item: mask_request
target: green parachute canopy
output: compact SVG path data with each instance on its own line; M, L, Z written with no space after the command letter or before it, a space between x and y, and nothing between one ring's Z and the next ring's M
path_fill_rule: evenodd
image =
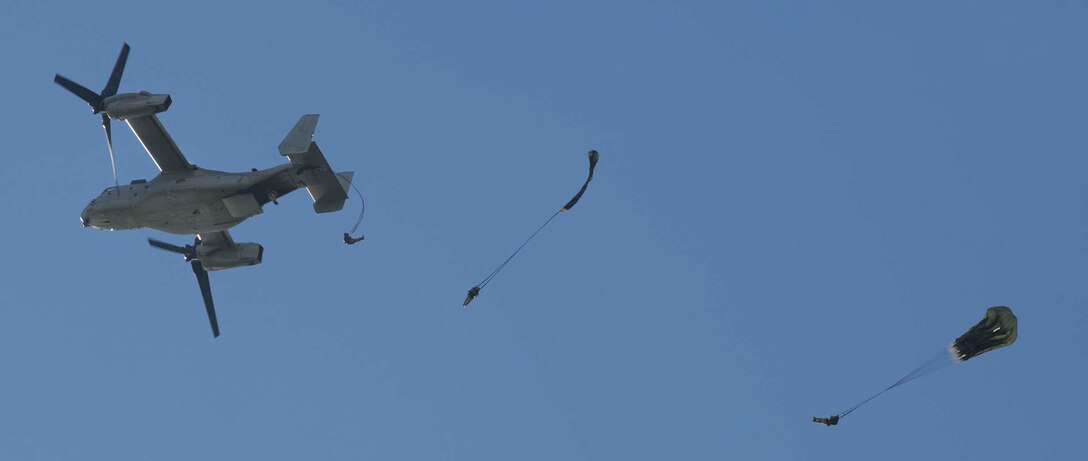
M951 347L952 352L959 361L965 361L979 355L995 349L1011 345L1017 339L1017 319L1010 308L1003 306L997 306L988 308L983 319L955 340Z
M568 203L561 208L560 212L565 212L571 209L580 199L585 192L590 182L593 178L594 169L599 159L599 155L597 151L593 150L588 151L589 167L589 172L588 177L579 191Z

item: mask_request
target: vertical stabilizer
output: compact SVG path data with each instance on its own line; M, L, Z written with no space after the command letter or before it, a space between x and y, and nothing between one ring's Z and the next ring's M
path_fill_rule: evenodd
M308 114L301 117L296 124L283 140L278 147L281 156L288 156L301 154L305 154L308 150L319 118L319 114Z

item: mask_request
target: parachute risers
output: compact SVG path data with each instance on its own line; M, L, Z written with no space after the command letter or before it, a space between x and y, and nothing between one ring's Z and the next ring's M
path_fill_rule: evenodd
M549 218L534 232L501 264L491 273L475 286L468 290L463 306L467 308L470 303L480 294L480 290L486 286L531 240L559 214L567 212L577 204L585 192L590 182L593 178L594 171L599 158L598 152L594 150L590 150L587 154L589 162L589 173L587 178L575 196Z
M989 307L983 319L953 341L946 351L942 351L913 370L888 387L842 412L829 418L813 418L814 422L829 425L835 425L840 418L844 417L885 392L956 363L962 362L987 352L1010 345L1016 340L1018 332L1018 322L1011 309L1005 306ZM833 419L834 423L827 423Z

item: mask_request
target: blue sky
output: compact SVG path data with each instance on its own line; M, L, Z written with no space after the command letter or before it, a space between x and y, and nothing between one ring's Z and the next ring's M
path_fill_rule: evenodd
M1086 402L1088 201L1085 149L1087 6L1074 2L820 2L274 2L258 7L196 1L173 4L15 1L0 4L5 168L1 169L6 246L0 345L4 376L0 415L0 459L843 459L1069 459L1078 456ZM175 104L160 118L191 163L238 172L281 163L275 147L302 113L323 114L315 136L333 167L353 171L368 200L363 245L342 245L359 205L353 200L342 214L316 215L301 191L230 231L236 240L265 245L264 264L211 274L223 336L212 340L192 273L180 258L147 247L147 236L184 244L189 238L148 230L104 232L79 227L81 208L113 181L100 127L84 103L51 82L56 71L95 90L102 87L123 41L133 48L120 90L170 93ZM1024 324L1017 344L921 379L878 398L830 429L809 420L839 412L897 379L979 320L990 305L1010 305ZM465 293L581 186L588 148L602 153L594 182L578 207L555 220L466 310L459 308ZM123 123L114 126L120 180L154 177L155 166Z

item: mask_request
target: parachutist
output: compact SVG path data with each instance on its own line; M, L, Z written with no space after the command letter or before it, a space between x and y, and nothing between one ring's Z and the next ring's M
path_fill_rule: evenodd
M471 301L479 295L481 287L475 286L469 290L468 290L466 298L462 306L466 308L471 302Z
M343 235L344 242L349 245L352 245L361 241L365 239L365 236L362 235L358 238L353 238L349 233L345 232Z
M813 417L813 422L818 423L824 424L827 426L836 425L841 417L837 415L834 415L827 418Z

